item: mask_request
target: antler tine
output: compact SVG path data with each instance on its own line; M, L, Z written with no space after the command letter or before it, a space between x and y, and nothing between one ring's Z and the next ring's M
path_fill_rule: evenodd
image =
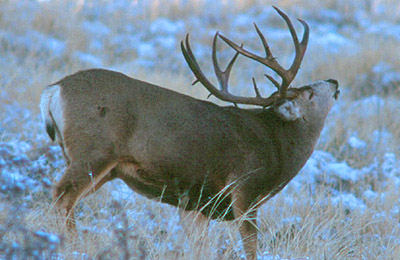
M280 85L272 76L265 74L263 75L268 78L278 90L280 89Z
M240 52L236 52L236 53L232 59L231 59L226 68L224 72L219 67L217 58L216 53L217 38L219 34L219 32L217 32L214 37L213 39L212 54L212 58L214 69L216 75L222 91L224 92L228 92L228 83L231 70Z
M273 7L284 20L286 23L288 27L294 43L295 49L295 57L292 64L288 70L287 71L288 78L287 81L287 85L283 85L282 87L286 89L287 89L297 73L298 69L299 69L307 47L309 35L309 28L308 24L304 21L300 19L297 20L303 25L304 29L303 37L301 43L299 43L298 37L293 25L291 21L287 15L281 10L278 7L274 6Z
M300 67L300 65L304 56L308 44L309 34L309 28L308 24L304 21L300 19L296 19L303 25L304 29L302 40L298 46L296 50L296 55L292 65L289 70L290 70L294 71L294 75L296 75L297 71Z
M297 34L291 21L287 15L281 10L278 7L274 6L273 7L278 13L285 21L288 27L295 45L295 47L296 49L299 43L298 39Z
M256 94L256 97L261 97L261 96L258 89L256 82L254 77L252 77L252 79L254 90Z
M187 34L185 38L185 42L181 40L181 50L187 63L192 71L195 75L196 79L194 82L200 81L204 86L208 90L214 95L218 97L218 89L216 89L213 85L205 76L202 72L194 56L189 43L189 34Z
M266 58L270 58L273 59L272 52L271 52L268 44L264 36L260 30L259 29L256 23L254 23L254 28L255 26L256 31L260 38L264 47L265 52L266 54Z

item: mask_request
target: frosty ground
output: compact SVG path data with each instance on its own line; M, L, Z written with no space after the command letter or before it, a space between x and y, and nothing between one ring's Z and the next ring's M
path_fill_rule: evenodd
M262 53L261 45L252 25L255 21L267 37L273 51L283 65L288 65L293 57L293 45L286 27L270 7L272 3L284 9L293 18L300 17L308 22L311 28L310 42L302 66L293 85L302 85L319 79L336 78L340 82L341 96L328 118L316 150L299 175L276 197L261 207L258 218L260 232L259 259L294 259L299 258L320 259L395 259L400 253L400 191L400 122L400 4L391 0L349 1L332 0L318 1L178 1L60 1L4 1L0 3L0 228L0 258L73 259L110 259L128 257L142 259L240 259L245 257L235 224L211 222L208 235L193 226L193 234L188 236L183 232L176 209L140 196L131 191L121 182L115 180L79 204L77 212L79 237L71 237L57 218L51 203L51 186L63 173L65 166L60 150L47 136L39 115L38 100L43 87L77 70L95 67L108 68L205 100L208 93L199 85L191 86L192 75L180 53L179 44L185 33L190 33L192 46L204 70L211 76L211 40L216 30L249 48ZM232 75L231 84L235 93L252 96L251 77L255 76L265 96L274 90L263 78L268 69L240 57ZM221 62L227 61L234 52L220 43ZM226 105L214 99L210 97L211 102ZM297 31L301 34L301 26L296 24Z

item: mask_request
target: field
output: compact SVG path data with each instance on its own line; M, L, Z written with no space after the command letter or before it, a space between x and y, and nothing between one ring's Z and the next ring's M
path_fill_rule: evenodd
M191 86L193 76L180 53L180 41L190 32L192 47L206 74L212 77L211 44L213 35L217 31L261 54L263 49L252 24L256 22L266 36L276 57L286 66L290 65L294 50L290 35L284 23L276 14L271 5L279 6L289 14L293 21L298 17L308 22L311 28L310 41L302 66L293 84L298 86L322 79L336 78L340 83L341 95L328 117L315 152L297 177L281 192L260 208L258 215L259 237L258 259L399 259L400 250L400 2L393 0L344 1L340 0L305 1L239 0L226 1L194 0L120 0L116 1L68 0L2 0L0 7L0 259L244 259L244 252L236 223L211 221L209 228L192 225L192 232L185 234L176 208L147 199L133 192L120 181L111 182L79 204L77 209L78 235L74 236L66 232L61 219L57 217L51 201L51 187L62 175L65 165L60 148L48 138L40 118L39 105L40 93L45 86L79 70L97 67L111 69L201 99L206 99L208 94L201 84ZM241 56L233 70L230 81L235 94L252 95L251 77L255 77L264 96L275 90L264 78L265 68ZM234 52L220 43L220 60L225 63ZM223 105L230 105L210 97L210 101ZM295 22L298 33L302 31L300 24Z

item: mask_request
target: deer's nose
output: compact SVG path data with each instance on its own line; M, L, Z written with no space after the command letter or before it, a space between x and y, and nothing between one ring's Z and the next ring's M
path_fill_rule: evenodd
M339 85L339 84L337 80L333 79L327 79L329 80L324 80L327 82L335 85L337 90Z
M339 86L339 84L337 80L333 79L327 79L329 80L324 80L327 82L331 84L333 84L334 88L335 87L334 91L334 95L333 97L337 100L340 93Z

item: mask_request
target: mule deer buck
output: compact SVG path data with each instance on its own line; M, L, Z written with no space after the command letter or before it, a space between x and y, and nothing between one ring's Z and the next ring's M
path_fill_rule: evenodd
M279 9L274 7L287 24L295 46L295 57L289 69L283 68L273 56L265 38L256 25L255 29L262 42L266 55L262 57L249 51L218 33L214 37L212 49L212 60L220 88L213 85L202 72L190 47L188 34L181 45L184 58L199 82L218 99L236 104L257 105L259 109L245 109L234 106L223 107L168 90L112 71L96 69L77 72L45 88L41 101L41 110L49 137L60 144L68 166L63 176L55 187L53 195L57 206L66 213L68 228L75 228L73 208L81 198L98 189L105 183L119 177L133 190L150 198L156 198L166 203L178 206L184 201L184 210L189 212L195 210L209 219L231 220L247 216L239 227L248 259L256 259L257 242L256 210L263 203L280 191L301 169L313 151L329 111L338 96L338 82L332 79L324 80L297 88L289 86L298 71L308 43L309 29L307 23L299 19L305 30L300 43L289 17ZM271 76L265 75L278 90L267 98L261 96L253 78L253 85L256 95L252 97L237 96L229 92L228 81L231 69L239 54L263 64L277 73L281 79L280 83ZM225 71L220 69L216 55L216 43L219 38L236 51Z

